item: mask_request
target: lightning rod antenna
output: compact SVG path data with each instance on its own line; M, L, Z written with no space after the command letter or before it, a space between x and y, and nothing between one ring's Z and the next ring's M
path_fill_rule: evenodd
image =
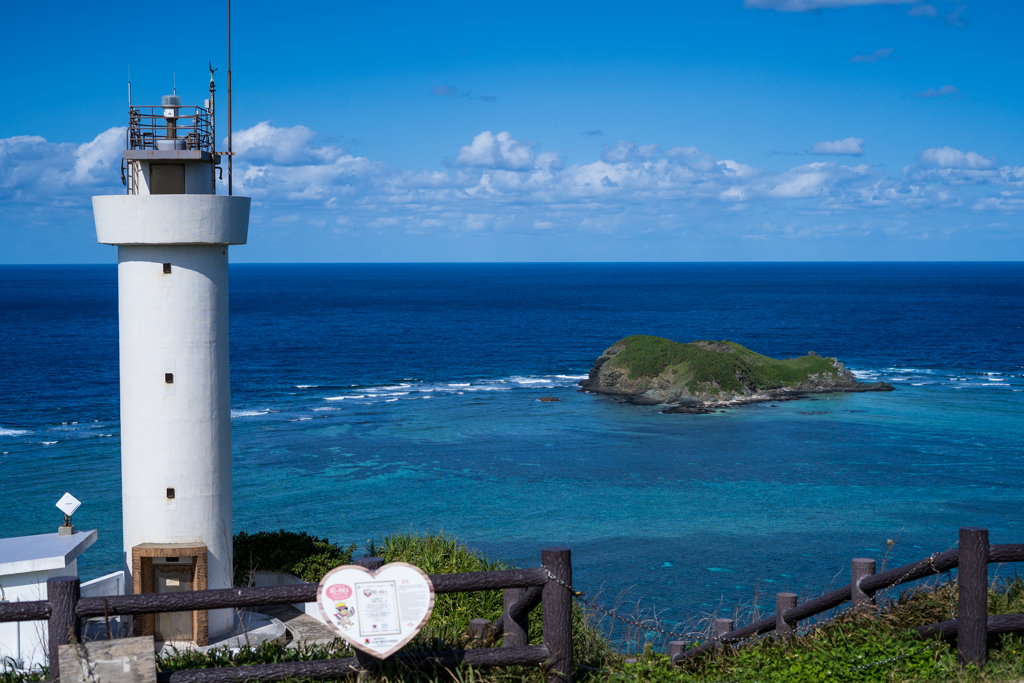
M227 86L228 100L228 194L233 195L233 158L232 135L233 126L232 115L232 81L231 58L231 1L227 0L227 20L228 36L227 48L228 70L227 74L228 82Z
M208 62L210 75L209 90L210 95L209 104L210 135L211 143L211 150L214 154L214 159L216 159L216 153L217 143L216 134L215 85L215 74L217 70L212 67L212 62ZM216 172L217 168L215 160L211 165L211 194L217 194Z
M130 62L128 65L128 87L129 107L131 107L132 99L131 79L130 70Z

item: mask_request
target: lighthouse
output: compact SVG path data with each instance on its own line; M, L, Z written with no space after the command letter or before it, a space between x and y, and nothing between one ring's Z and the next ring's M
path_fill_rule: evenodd
M221 155L215 151L213 116L213 81L211 72L210 98L203 106L183 105L177 94L164 96L160 105L129 106L129 125L121 169L126 194L92 197L98 242L118 247L118 277L121 452L124 560L133 594L226 588L233 586L228 295L229 246L246 243L250 198L215 194ZM133 624L136 635L153 635L159 641L190 641L200 645L235 628L231 609L137 616Z

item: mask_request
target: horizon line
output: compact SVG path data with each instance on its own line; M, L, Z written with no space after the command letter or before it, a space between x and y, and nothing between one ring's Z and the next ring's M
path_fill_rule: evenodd
M1024 260L944 260L940 259L902 260L801 260L781 261L763 260L729 261L725 260L703 261L534 261L339 261L282 261L258 262L238 261L230 263L231 266L250 265L307 266L338 265L678 265L689 264L694 265L731 264L735 265L766 264L788 265L811 264L1004 264L1024 264ZM118 262L98 263L0 263L0 267L61 266L116 266Z

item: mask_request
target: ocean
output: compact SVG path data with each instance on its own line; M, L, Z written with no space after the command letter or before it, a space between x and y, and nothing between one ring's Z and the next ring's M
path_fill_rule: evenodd
M1024 331L1024 263L746 263L742 264L548 264L232 265L230 301L235 531L304 530L342 544L363 543L393 531L441 530L488 554L525 567L538 564L541 547L556 544L572 547L575 585L609 605L619 600L654 610L668 624L733 607L787 589L806 597L848 580L851 557L875 557L893 566L954 546L960 525L986 526L994 543L1024 542ZM74 523L99 530L99 540L78 562L85 580L121 568L116 265L95 266L0 266L0 537L53 532L62 520L54 502L67 490L83 502ZM604 349L629 334L652 334L681 341L728 339L777 358L814 352L839 358L863 380L894 383L893 393L827 394L800 401L746 406L706 415L673 415L578 392L577 384Z

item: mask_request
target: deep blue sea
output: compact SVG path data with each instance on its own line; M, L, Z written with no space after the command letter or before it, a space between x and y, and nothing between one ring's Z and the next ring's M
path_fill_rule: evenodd
M1024 542L1024 263L857 264L232 265L230 291L235 530L302 529L347 545L401 530L444 530L487 554L523 565L536 565L543 545L570 545L577 586L612 600L623 591L671 622L788 588L806 596L842 580L853 556L881 557L892 538L889 566L951 547L961 524L987 526L993 542ZM0 536L53 532L61 519L53 504L67 490L84 502L74 521L80 528L99 528L99 540L78 564L85 579L119 569L120 523L116 266L0 266ZM680 340L729 339L776 358L815 352L840 358L862 378L896 384L893 393L821 395L810 400L749 406L708 415L670 415L578 392L575 386L604 348L637 332Z

